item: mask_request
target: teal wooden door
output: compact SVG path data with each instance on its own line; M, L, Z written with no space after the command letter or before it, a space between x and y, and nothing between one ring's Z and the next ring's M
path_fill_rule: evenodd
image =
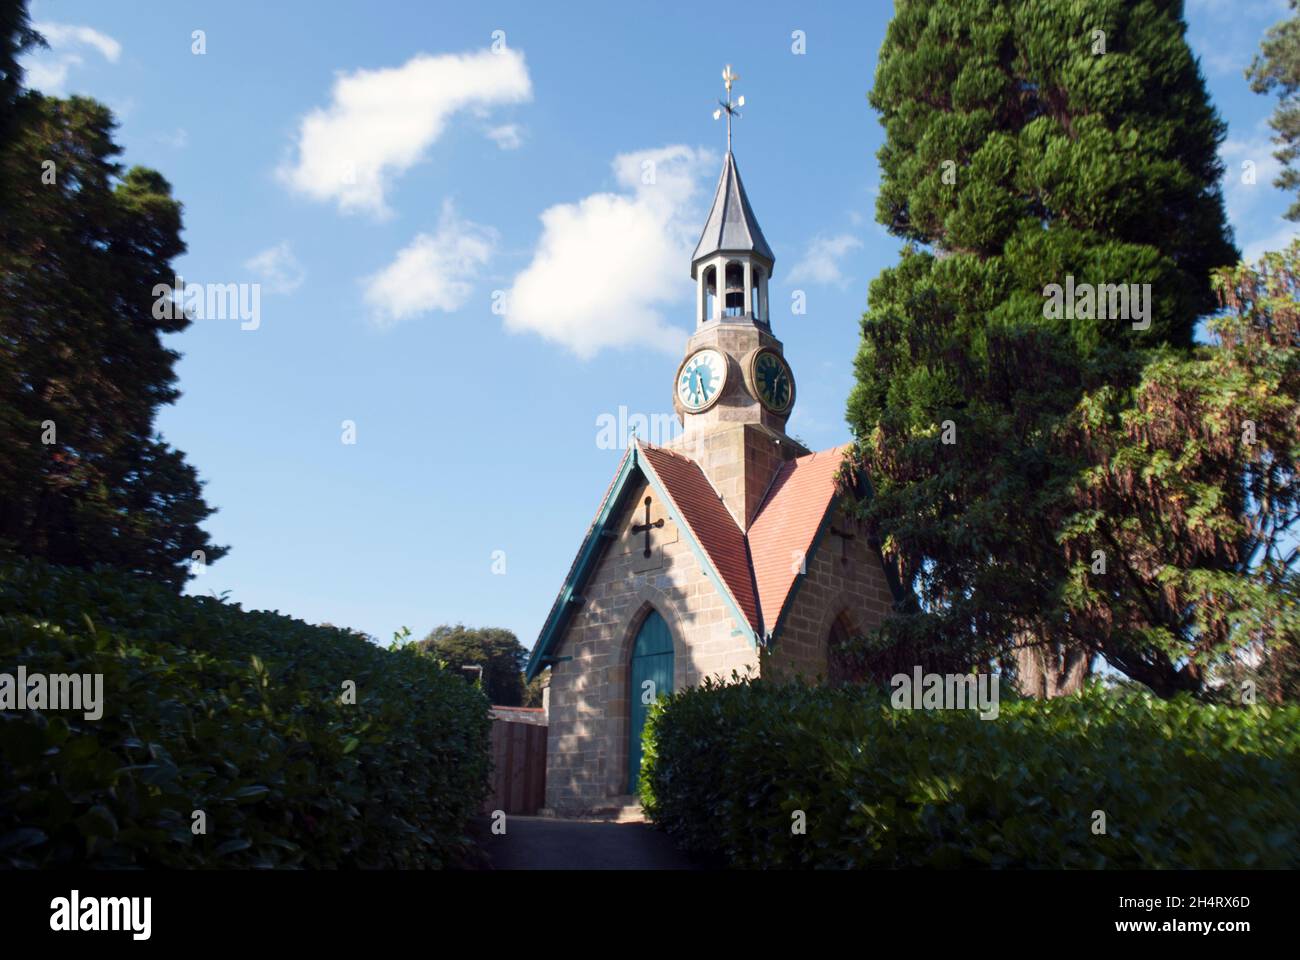
M648 691L647 682L653 683L653 699L671 693L673 688L673 650L671 636L665 621L657 611L651 611L640 628L635 643L631 663L631 685L630 689L631 711L628 775L628 793L637 794L641 760L641 746L643 727L650 706L644 700Z

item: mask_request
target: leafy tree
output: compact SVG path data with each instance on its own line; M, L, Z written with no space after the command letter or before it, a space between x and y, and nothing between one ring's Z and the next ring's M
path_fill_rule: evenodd
M1267 649L1249 649L1218 667L1213 674L1214 681L1219 682L1222 699L1234 703L1249 702L1248 695L1253 693L1255 702L1279 704L1300 702L1300 645L1293 640Z
M544 706L544 692L546 684L546 673L541 673L530 681L525 681L524 691L521 706L539 708Z
M1093 465L1076 481L1076 508L1058 534L1072 573L1063 597L1072 634L1120 670L1162 695L1203 686L1211 666L1244 650L1276 667L1274 675L1293 670L1300 639L1300 584L1296 527L1300 512L1300 240L1285 252L1266 255L1257 267L1242 265L1215 275L1224 313L1209 324L1213 342L1188 354L1166 348L1152 351L1130 404L1114 386L1100 387L1083 398L1062 439ZM1266 691L1272 699L1283 699L1281 686Z
M1300 158L1300 12L1288 20L1282 21L1270 28L1261 46L1261 50L1245 73L1256 93L1277 92L1280 102L1269 123L1277 133L1273 140L1281 147L1274 155L1285 167L1275 182L1280 189L1300 191L1300 169L1295 165ZM1300 220L1300 198L1286 212L1287 219ZM1300 11L1300 0L1289 0L1292 11Z
M121 169L110 110L89 98L55 99L28 91L17 98L5 138L0 141L0 364L0 544L20 553L74 566L106 564L154 577L180 590L194 558L210 564L225 554L199 526L213 511L204 501L195 469L154 431L157 408L176 399L174 364L179 355L162 344L162 335L184 330L191 322L177 310L173 318L154 316L155 286L172 283L172 260L183 252L180 206L163 176L146 168ZM8 11L2 24L9 29L0 58L0 82L16 82L15 55L32 42L23 13Z
M873 638L884 660L964 667L1037 644L1068 654L1076 642L1066 596L1072 570L1057 540L1062 520L1073 513L1075 485L1090 465L1085 452L1059 440L1082 397L1109 385L1124 398L1140 377L1144 348L1191 349L1196 318L1215 309L1210 271L1237 259L1225 224L1217 149L1225 134L1185 38L1182 3L1149 1L1078 4L1057 0L899 0L881 52L871 99L886 130L877 218L906 243L899 262L872 282L848 416L875 489L866 518L917 604ZM1106 310L1080 301L1076 310L1053 310L1046 295L1054 286L1102 291ZM1148 295L1119 310L1104 284Z
M448 669L472 682L478 680L477 671L462 668L474 666L482 666L482 683L484 691L492 704L503 706L521 706L524 696L523 669L527 662L528 652L511 631L500 628L471 628L459 624L436 626L418 645L445 663Z

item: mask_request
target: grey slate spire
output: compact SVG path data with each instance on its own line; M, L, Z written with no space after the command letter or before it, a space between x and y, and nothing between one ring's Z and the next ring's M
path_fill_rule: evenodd
M764 263L770 275L775 258L759 226L744 189L733 153L728 150L711 209L702 234L692 257L692 277L696 276L701 261L721 253L747 254Z

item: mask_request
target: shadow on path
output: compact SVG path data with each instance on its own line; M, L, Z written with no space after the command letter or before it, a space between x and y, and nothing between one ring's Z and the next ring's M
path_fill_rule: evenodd
M632 823L512 816L506 820L506 835L492 835L487 820L481 824L482 847L495 870L549 869L630 870L698 869L694 863L676 848L668 837L645 823Z

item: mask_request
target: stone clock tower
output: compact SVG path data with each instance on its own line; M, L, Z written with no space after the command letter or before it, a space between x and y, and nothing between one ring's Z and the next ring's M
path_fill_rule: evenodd
M685 430L674 442L659 447L634 438L624 452L537 638L526 671L529 680L549 670L546 807L558 813L620 809L636 803L645 726L653 698L734 673L838 682L850 678L837 653L846 639L878 626L902 597L858 515L870 487L848 443L811 453L785 433L796 398L796 383L772 328L768 288L776 261L749 203L731 147L730 120L743 99L731 102L731 67L722 72L728 95L714 116L728 116L728 146L713 202L689 267L696 282L695 326L673 380L674 406Z
M699 463L741 529L748 528L780 464L809 451L787 436L784 429L796 399L794 377L784 358L782 343L772 333L768 290L775 259L752 210L729 142L709 216L691 260L691 274L696 283L696 324L674 382L674 407L684 426L684 434L670 446Z

